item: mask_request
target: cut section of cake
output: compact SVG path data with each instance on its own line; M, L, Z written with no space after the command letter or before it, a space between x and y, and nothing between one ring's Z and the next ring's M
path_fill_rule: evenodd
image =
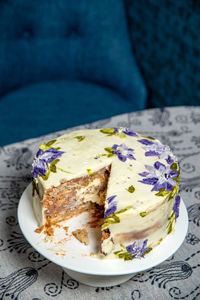
M144 256L156 246L170 233L174 230L174 225L179 213L180 198L179 193L179 182L180 174L177 159L167 146L162 145L158 140L151 137L145 137L126 128L104 128L106 129L83 130L71 132L47 143L40 145L33 162L33 169L32 173L33 179L33 209L38 222L38 226L48 234L52 234L52 229L55 224L77 215L84 211L93 209L97 211L104 211L102 226L101 252L106 256L110 255L127 260Z

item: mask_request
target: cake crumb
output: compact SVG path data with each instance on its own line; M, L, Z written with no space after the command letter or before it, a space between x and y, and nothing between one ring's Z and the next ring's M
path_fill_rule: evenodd
M36 234L37 233L41 233L43 231L44 227L44 225L43 225L39 228L35 229Z
M65 234L68 235L69 226L68 228L68 226L64 226L63 229L65 230Z
M90 244L89 243L88 235L88 231L85 229L78 229L72 232L72 233L74 237L82 243L86 245Z

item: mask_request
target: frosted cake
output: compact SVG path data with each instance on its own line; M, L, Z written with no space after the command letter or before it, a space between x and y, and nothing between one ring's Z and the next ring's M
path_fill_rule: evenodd
M175 221L179 215L180 198L179 193L179 182L180 174L177 159L167 146L163 145L156 139L138 134L126 128L104 128L106 129L84 130L76 131L63 135L56 139L40 145L37 153L34 157L32 174L33 178L32 184L33 190L33 209L40 228L51 234L54 225L93 207L104 210L104 216L102 226L101 251L106 257L110 254L125 260L142 257L149 252L156 246L170 233L174 230Z

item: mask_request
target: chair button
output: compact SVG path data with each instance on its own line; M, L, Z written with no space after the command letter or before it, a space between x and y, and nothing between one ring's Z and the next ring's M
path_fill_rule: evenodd
M26 29L23 34L23 37L26 39L30 39L33 35L33 31L30 29Z

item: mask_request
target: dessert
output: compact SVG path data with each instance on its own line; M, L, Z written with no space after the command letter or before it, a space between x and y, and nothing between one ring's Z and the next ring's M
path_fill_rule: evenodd
M32 174L33 178L32 184L33 188L33 208L40 228L51 234L53 226L57 223L77 215L84 211L95 209L104 210L104 218L102 226L101 251L105 256L111 255L127 260L143 256L160 243L167 235L173 231L175 222L179 214L180 197L179 192L179 182L180 174L177 159L167 146L162 145L158 140L151 137L145 137L126 128L104 128L106 129L80 130L65 134L56 139L42 144L34 158Z
M86 245L90 244L89 243L88 233L87 229L83 228L85 229L78 229L72 232L72 235L75 236L76 239L82 243Z

